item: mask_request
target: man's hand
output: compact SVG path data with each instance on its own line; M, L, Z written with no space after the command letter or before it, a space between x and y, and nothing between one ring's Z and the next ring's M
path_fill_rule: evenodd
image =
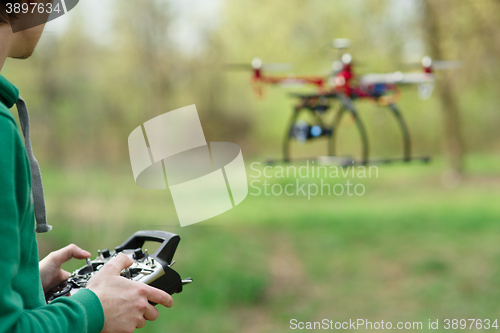
M173 303L172 297L167 293L161 290L142 283L130 280L120 276L122 270L132 265L133 260L126 255L120 254L108 262L91 278L87 284L87 288L93 291L99 298L104 309L105 321L103 332L124 333L132 332L137 328L141 328L145 326L146 320L153 321L157 319L158 315L158 310L152 305L148 301L160 304L167 307L171 307Z
M44 292L45 293L69 278L70 273L62 269L61 265L73 258L80 259L84 259L90 257L90 253L73 244L71 244L61 249L53 252L52 252L39 262L39 266L40 276Z

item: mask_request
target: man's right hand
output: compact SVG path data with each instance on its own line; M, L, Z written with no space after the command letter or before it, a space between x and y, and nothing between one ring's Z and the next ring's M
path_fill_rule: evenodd
M148 301L166 306L171 307L173 303L172 297L167 293L161 290L142 283L130 280L120 276L122 270L132 265L133 260L126 255L120 254L108 262L91 278L87 284L87 288L91 290L97 295L100 300L104 310L105 320L105 324L102 332L125 333L132 332L137 328L141 328L145 326L146 320L153 321L157 319L158 315L158 310L152 305Z

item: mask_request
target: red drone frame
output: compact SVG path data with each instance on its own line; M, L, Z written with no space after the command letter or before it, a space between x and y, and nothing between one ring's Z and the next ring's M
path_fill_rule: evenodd
M417 84L419 88L419 93L422 98L429 97L433 89L435 78L433 71L433 61L428 57L422 58L422 71L407 73L398 72L382 74L367 74L357 77L353 70L352 56L348 53L343 53L339 60L335 61L333 65L333 73L329 76L271 76L264 73L262 61L256 57L251 64L251 84L256 95L263 96L262 86L267 84L280 85L301 84L312 85L317 89L317 93L311 94L292 94L300 100L295 107L291 118L290 125L287 129L283 149L283 162L290 162L292 158L290 152L290 141L295 140L303 142L325 136L329 138L328 151L328 156L335 157L336 153L335 148L338 128L344 112L350 113L356 124L361 140L362 145L361 160L355 160L348 158L341 158L340 165L357 163L362 164L400 160L407 162L414 160L429 161L429 156L415 157L411 156L411 145L410 138L406 124L401 114L395 105L401 97L400 85ZM396 119L402 132L403 146L403 158L370 160L368 140L364 126L353 103L356 99L368 99L374 101L379 105L388 107ZM332 123L328 126L323 119L324 114L331 109L331 100L338 100L340 105ZM303 111L313 113L314 123L296 123L298 116ZM340 50L345 49L349 46L349 41L345 39L336 39L333 46ZM457 66L445 66L441 67L452 68ZM332 161L339 162L334 157Z

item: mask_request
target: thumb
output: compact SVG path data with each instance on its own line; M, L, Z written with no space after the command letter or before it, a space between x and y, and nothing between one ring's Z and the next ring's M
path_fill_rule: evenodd
M55 260L56 261L60 264L64 263L72 258L80 259L84 259L90 257L91 254L88 252L83 250L74 244L71 244L59 250L53 252L52 255Z
M64 270L63 269L61 273L62 277L63 282L64 281L68 279L69 278L71 274L68 272Z
M113 275L120 275L121 271L126 268L132 265L134 261L129 257L125 255L120 253L116 257L112 259L107 263L100 269L100 272L103 272L104 274Z

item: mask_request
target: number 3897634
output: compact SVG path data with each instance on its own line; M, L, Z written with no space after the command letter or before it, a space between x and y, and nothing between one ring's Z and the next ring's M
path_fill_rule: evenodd
M28 3L24 2L22 3L6 3L6 13L8 14L15 13L13 14L28 13L39 13L39 14L56 12L57 14L64 10L61 7L59 2L54 7L52 3Z

